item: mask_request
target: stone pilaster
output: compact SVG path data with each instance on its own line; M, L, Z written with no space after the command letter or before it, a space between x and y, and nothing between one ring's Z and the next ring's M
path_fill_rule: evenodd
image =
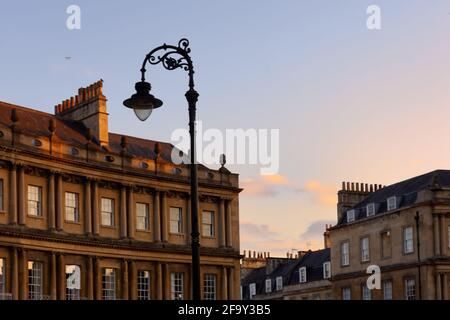
M154 193L153 200L153 225L154 241L156 242L160 242L161 240L161 232L160 211L160 193L157 189Z

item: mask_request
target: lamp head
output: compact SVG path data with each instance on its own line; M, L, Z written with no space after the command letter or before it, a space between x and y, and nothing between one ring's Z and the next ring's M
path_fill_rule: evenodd
M145 121L151 114L153 109L161 107L163 103L162 101L156 98L150 93L151 87L150 83L143 81L135 83L136 94L134 94L123 102L124 106L133 109L136 115L141 121Z

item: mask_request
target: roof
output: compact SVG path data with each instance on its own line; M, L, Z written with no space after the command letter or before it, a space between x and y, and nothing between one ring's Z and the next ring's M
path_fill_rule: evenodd
M290 278L289 284L294 284L299 283L299 268L306 267L307 282L323 280L323 264L330 261L330 248L320 250L307 252L297 263L292 272Z
M76 146L84 146L86 143L87 128L80 122L63 120L54 115L36 110L0 101L0 124L6 127L12 126L11 115L12 110L15 109L18 119L16 123L16 128L24 134L32 136L49 136L49 122L52 118L56 126L54 138L60 141Z
M249 285L253 283L256 285L256 294L265 294L265 280L271 278L272 292L276 292L276 277L283 277L283 285L298 284L299 282L299 269L302 267L306 267L307 277L307 282L323 280L323 263L329 261L330 261L330 248L320 250L308 252L300 258L295 260L289 260L281 262L270 274L267 274L267 268L265 267L258 268L250 271L242 281L243 293L244 299L249 299Z
M87 142L88 129L81 122L62 119L54 115L33 109L4 102L0 101L0 125L7 127L12 126L11 113L15 108L17 116L16 129L22 133L30 136L43 137L49 136L49 121L53 119L56 129L53 137L56 141L66 143L73 146L80 147L84 147ZM151 159L155 159L155 144L159 143L161 150L160 157L167 162L171 162L171 153L174 147L173 144L127 136L127 151L130 156ZM124 135L113 133L109 133L109 147L108 152L120 154L122 150L121 144L121 140ZM90 147L95 149L102 150L101 146L93 142Z
M440 169L405 180L382 188L377 191L372 193L359 203L352 208L355 210L355 220L363 219L367 217L367 205L373 203L376 205L375 210L375 215L381 214L387 212L387 199L393 197L397 197L397 208L405 207L416 203L418 191L439 187L437 188L450 188L450 170L444 170ZM347 224L346 216L344 213L338 222L338 226L341 225Z

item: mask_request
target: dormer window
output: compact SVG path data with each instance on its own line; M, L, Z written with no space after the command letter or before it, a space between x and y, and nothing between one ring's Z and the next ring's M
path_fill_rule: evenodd
M366 206L367 216L368 217L375 215L375 203L370 203Z
M271 279L266 279L265 281L265 285L266 293L271 293L272 290Z
M276 279L276 290L279 291L283 289L283 278L280 276L279 275Z
M182 173L182 169L178 168L179 167L175 167L172 169L172 173L176 175L181 175Z
M348 211L347 212L347 222L351 222L355 220L355 210L353 209Z
M389 197L387 200L387 209L388 211L397 209L397 197L393 196L394 197Z
M149 167L148 163L144 161L140 162L140 165L139 165L141 169L148 169Z
M299 270L299 282L301 283L305 283L307 280L306 271L306 267L301 267Z
M77 148L73 147L72 146L69 150L69 153L74 156L78 155L79 154L79 150Z
M42 146L42 142L41 141L37 139L33 139L32 142L33 146L40 147Z
M249 291L250 299L254 298L252 297L256 295L256 285L255 283L251 283L249 286Z
M324 279L328 279L331 278L331 263L328 261L323 263L323 277Z

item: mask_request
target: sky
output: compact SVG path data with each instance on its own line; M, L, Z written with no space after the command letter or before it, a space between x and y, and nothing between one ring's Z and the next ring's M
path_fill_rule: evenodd
M195 67L196 87L199 92L198 117L204 128L231 129L279 129L280 167L275 175L261 175L259 165L228 165L229 169L240 174L240 183L244 190L240 195L241 250L270 251L273 257L293 250L317 249L323 246L322 234L326 225L336 223L336 195L342 181L389 184L436 169L450 169L450 107L450 40L450 0L416 1L389 0L295 1L232 0L160 1L23 1L0 1L0 100L52 113L55 104L75 94L78 88L102 79L109 106L109 131L168 142L174 129L187 127L188 116L184 94L188 81L183 71L167 71L159 66L150 67L147 76L152 83L152 92L164 101L164 108L154 111L147 122L139 122L131 111L122 106L122 101L132 93L143 58L151 49L164 43L177 44L180 38L189 38ZM78 5L81 10L81 30L69 30L66 26L68 5ZM381 30L369 30L366 25L368 5L377 5L381 11Z

